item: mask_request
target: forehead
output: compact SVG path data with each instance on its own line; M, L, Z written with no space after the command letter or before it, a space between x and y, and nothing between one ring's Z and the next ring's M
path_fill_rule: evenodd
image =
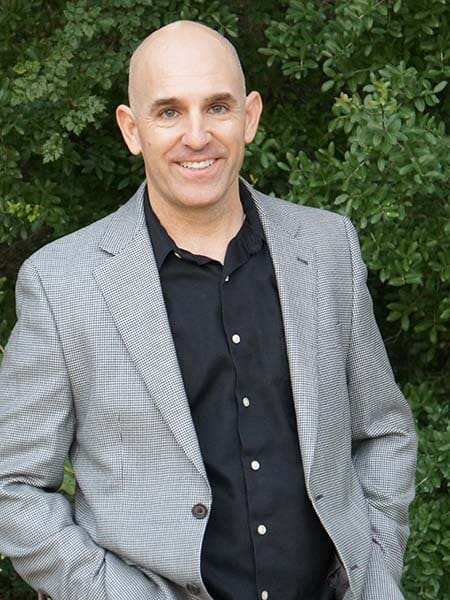
M147 100L157 97L166 96L186 97L193 98L206 96L219 92L229 92L235 95L239 94L241 82L239 67L233 54L219 42L213 39L204 38L199 40L186 42L169 40L165 41L159 41L155 47L149 47L143 58L141 71L139 79L139 87Z

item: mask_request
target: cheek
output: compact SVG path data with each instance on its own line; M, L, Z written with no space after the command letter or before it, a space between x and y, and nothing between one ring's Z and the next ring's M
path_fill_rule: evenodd
M244 136L245 133L244 126L241 122L231 120L229 121L225 121L219 124L214 128L214 132L218 140L220 141L229 147L237 147L244 146L245 143Z
M160 128L151 132L147 132L144 138L145 152L149 162L154 161L159 161L176 146L179 139L179 134L175 131L176 127L172 128Z

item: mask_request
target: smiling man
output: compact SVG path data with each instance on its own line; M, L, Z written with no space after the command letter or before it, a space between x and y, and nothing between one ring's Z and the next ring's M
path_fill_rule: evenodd
M234 48L221 35L202 25L181 20L152 33L136 50L130 62L129 106L119 105L116 117L129 151L144 158L146 179L132 198L113 214L36 252L21 268L17 286L18 321L7 347L0 377L0 552L10 556L17 571L35 588L57 600L401 600L399 584L408 529L408 506L413 497L416 441L409 407L396 385L374 316L356 232L348 219L333 213L291 204L259 193L240 177L245 145L254 139L263 105L258 91L246 94L244 76ZM74 507L58 491L69 452L78 482Z
M245 144L252 141L256 132L262 108L260 93L253 91L246 97L244 76L234 47L215 31L195 23L181 22L166 27L149 36L137 49L130 63L129 93L130 107L122 105L117 108L117 119L126 143L133 154L142 154L145 164L148 192L153 210L164 227L179 246L223 262L228 243L238 232L242 224L244 213L239 194L239 174L243 161Z

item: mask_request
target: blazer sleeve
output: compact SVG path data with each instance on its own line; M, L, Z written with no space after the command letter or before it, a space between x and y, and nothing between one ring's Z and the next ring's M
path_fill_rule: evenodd
M362 600L375 600L381 598L396 600L403 598L399 586L403 565L403 557L409 532L408 521L408 507L414 497L417 442L412 415L407 402L396 384L384 344L373 313L373 305L367 285L367 269L362 259L358 237L354 227L348 218L344 217L351 255L353 279L352 325L347 364L347 375L351 415L353 463L367 502L372 532L372 552L364 588Z
M132 566L95 544L86 531L74 522L71 503L57 491L63 479L65 458L73 441L75 430L75 417L70 383L60 342L51 309L37 272L30 259L20 269L16 290L18 320L8 343L0 371L0 552L9 557L18 573L34 588L49 595L55 600L119 600L127 597L144 598L151 600L173 600L179 597L163 584L159 585Z

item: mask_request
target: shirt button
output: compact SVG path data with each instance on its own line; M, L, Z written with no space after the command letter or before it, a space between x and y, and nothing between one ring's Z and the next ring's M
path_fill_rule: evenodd
M265 535L267 531L267 527L262 524L258 526L257 531L259 535Z
M267 590L263 590L261 594L261 600L268 600L269 598L269 594Z
M230 278L228 275L224 278L225 283L226 282L228 282Z
M240 339L241 339L239 335L237 334L233 334L232 339L233 343L237 344L240 343Z
M244 407L249 407L250 403L250 401L248 397L244 397L243 396L242 401Z
M200 503L195 505L192 508L192 513L194 517L198 519L202 519L206 517L208 512L208 510L206 506Z
M182 258L180 254L178 252L174 251L174 255L178 258L180 259Z
M192 594L197 595L199 595L201 591L199 587L198 586L194 584L188 583L186 586L187 591Z
M251 468L256 471L260 469L260 464L257 460L253 460L251 463Z

